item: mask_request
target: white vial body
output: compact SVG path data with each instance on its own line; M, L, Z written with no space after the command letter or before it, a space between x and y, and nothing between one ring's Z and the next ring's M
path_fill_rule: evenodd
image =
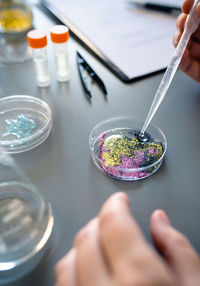
M50 85L50 77L48 61L47 52L45 46L44 48L36 49L32 49L32 53L33 59L35 64L36 74L37 85L41 87L45 87Z
M69 66L68 49L68 43L66 42L64 43L54 43L54 48L56 64L56 68L57 80L61 82L68 81L70 76L69 70Z

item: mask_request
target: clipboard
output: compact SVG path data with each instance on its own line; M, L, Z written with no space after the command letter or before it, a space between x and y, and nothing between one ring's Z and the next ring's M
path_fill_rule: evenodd
M125 0L103 0L99 1L93 0L42 0L42 4L55 16L64 24L67 25L73 35L95 56L111 71L121 80L126 83L130 83L137 80L164 70L168 64L173 53L174 48L172 44L172 37L176 30L175 24L176 20L175 15L154 11L149 11L136 7Z

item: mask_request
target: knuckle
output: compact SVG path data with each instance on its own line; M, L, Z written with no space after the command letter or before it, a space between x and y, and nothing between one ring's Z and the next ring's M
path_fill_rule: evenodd
M197 269L197 271L200 271L200 258L196 251L194 249L189 243L188 246L185 252L185 255L187 255L187 259L190 263L190 265L191 265L193 269Z
M135 285L140 286L149 286L151 285L150 282L146 276L145 278L143 274L142 273L142 272L129 271L128 273L125 273L125 275L122 275L116 279L117 281L118 282L114 284L117 286L122 286L120 285L127 286L131 286Z
M128 260L123 264L119 264L119 271L116 271L116 281L117 281L116 285L119 286L123 285L124 286L131 286L135 285L140 286L157 286L155 285L170 286L175 285L171 274L168 270L157 258L150 250L146 249L143 255L137 255L137 257L134 256L134 259Z
M177 17L176 21L176 25L177 29L179 29L180 19L182 18L182 14L181 14Z
M176 26L179 31L182 31L183 29L184 24L185 20L185 14L183 13L181 13L178 17L176 21Z
M118 281L118 285L129 286L137 285L138 286L152 286L159 285L166 286L170 286L174 285L172 277L170 275L166 275L166 273L162 271L159 272L154 269L150 269L153 271L149 271L149 269L142 269L140 270L138 269L134 271L132 270L125 274L127 275L122 275L117 279Z
M177 231L175 231L173 235L169 237L170 243L170 249L165 248L167 253L173 251L171 250L179 249L179 251L182 251L183 257L189 261L190 261L190 265L192 265L197 268L200 269L200 258L198 254L195 251L189 240L181 233Z
M171 242L174 246L178 246L183 248L187 248L191 245L190 244L187 238L182 234L178 232L174 232L174 235L170 237Z

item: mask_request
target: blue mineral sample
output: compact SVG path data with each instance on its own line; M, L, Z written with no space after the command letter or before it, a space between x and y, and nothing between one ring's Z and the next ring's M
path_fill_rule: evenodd
M2 135L5 136L13 135L15 136L19 139L23 139L28 137L31 136L31 132L37 127L37 125L35 121L26 117L22 114L21 114L16 117L19 119L7 119L5 120L7 124L6 129L7 131Z

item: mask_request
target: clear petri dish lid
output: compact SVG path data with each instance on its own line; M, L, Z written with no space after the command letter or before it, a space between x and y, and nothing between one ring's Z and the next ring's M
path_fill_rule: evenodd
M0 183L0 265L0 285L4 285L13 280L17 279L32 270L40 261L50 245L49 244L49 240L52 234L54 220L51 205L45 201L32 184L15 181Z
M50 108L47 103L35 97L30 96L26 95L13 95L0 99L0 149L2 149L7 153L19 153L27 151L36 147L46 140L49 135L51 131L52 125L52 113Z

